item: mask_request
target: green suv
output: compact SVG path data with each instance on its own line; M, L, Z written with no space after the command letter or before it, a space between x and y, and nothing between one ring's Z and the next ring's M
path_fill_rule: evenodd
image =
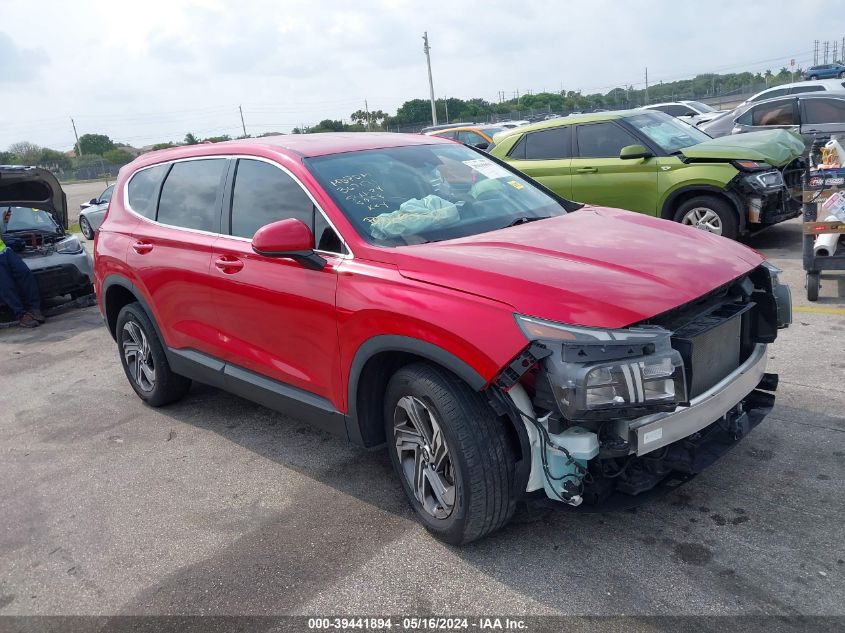
M800 215L800 203L790 196L790 185L800 185L804 144L801 138L785 130L772 130L713 139L701 131L662 112L643 109L572 116L508 130L495 135L490 154L508 162L564 198L604 206L622 208L676 221L734 239L739 236Z

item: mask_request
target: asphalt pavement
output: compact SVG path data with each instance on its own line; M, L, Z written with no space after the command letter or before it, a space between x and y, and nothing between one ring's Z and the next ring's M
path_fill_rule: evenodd
M770 349L770 368L781 376L775 411L733 451L687 485L634 511L593 515L553 513L516 522L481 542L459 548L437 542L415 521L384 452L365 452L300 422L212 388L196 384L183 402L159 410L144 406L131 390L120 367L116 348L95 307L70 311L31 331L0 330L0 615L221 614L378 614L845 615L845 508L842 483L845 467L845 277L824 279L820 303L811 305L804 300L798 223L791 221L749 241L785 270L783 277L794 288L795 322Z

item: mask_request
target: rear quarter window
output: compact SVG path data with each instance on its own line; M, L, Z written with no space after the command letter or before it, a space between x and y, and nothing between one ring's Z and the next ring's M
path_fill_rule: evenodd
M129 205L132 211L150 219L155 219L155 211L159 188L162 180L170 164L161 164L137 172L131 177L127 186L127 193Z
M215 233L220 232L220 196L222 189L222 182L227 163L227 159L202 159L174 163L162 187L158 209L157 220L164 224Z

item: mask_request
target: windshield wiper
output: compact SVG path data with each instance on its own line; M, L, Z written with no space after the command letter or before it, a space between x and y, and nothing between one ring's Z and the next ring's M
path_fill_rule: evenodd
M514 220L504 228L507 228L531 222L539 220L547 219L552 216L544 216L534 217L524 216L520 216Z

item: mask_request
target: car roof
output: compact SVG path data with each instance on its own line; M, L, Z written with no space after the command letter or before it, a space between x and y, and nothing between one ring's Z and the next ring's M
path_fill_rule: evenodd
M200 156L208 156L225 154L254 153L256 149L260 149L291 154L304 158L373 149L420 145L427 145L452 142L447 139L417 134L350 132L336 132L331 133L295 134L243 139L214 143L205 143L175 147L146 153L131 163L133 171L140 166L146 166L165 161Z
M443 132L468 130L473 131L478 131L476 130L484 131L491 128L500 128L502 124L480 124L476 125L463 125L435 130L431 131L438 134Z
M680 101L665 102L650 104L642 107L646 109L650 109L658 106L677 105L685 105L695 101L685 100L678 100Z
M571 125L581 123L588 123L615 120L642 113L643 108L635 109L600 112L587 113L556 118L504 130L498 133L495 137L498 143L503 139L518 134L523 134L528 132Z

